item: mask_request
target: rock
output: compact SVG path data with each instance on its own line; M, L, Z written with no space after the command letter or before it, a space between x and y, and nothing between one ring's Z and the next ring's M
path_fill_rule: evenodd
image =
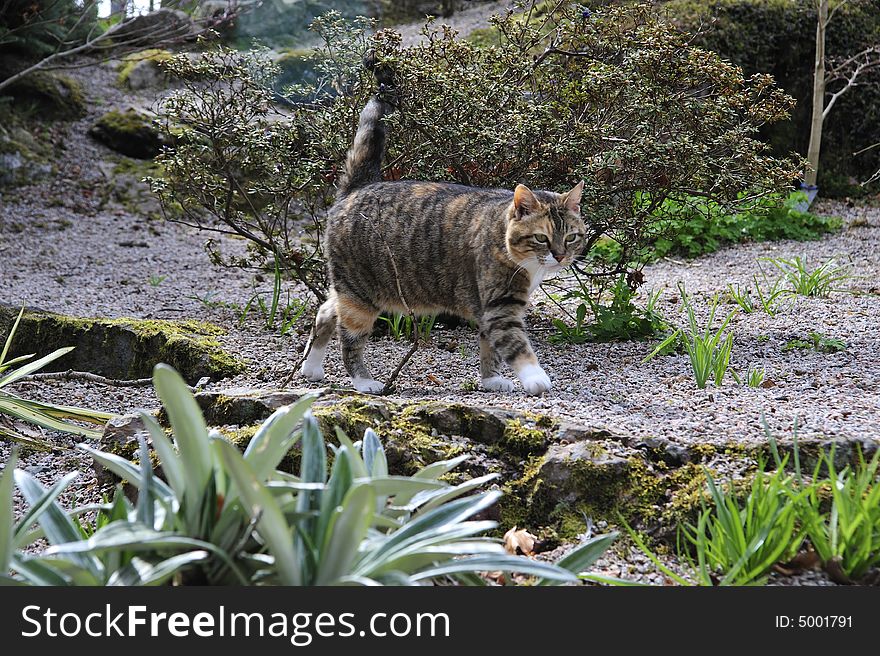
M163 62L167 61L173 56L168 50L150 49L131 54L124 58L117 77L117 83L121 86L134 90L162 88L168 84L168 76L161 66Z
M120 42L124 41L128 44L152 44L172 40L179 40L194 36L199 31L192 18L183 11L162 8L156 11L131 18L111 27L108 33L115 42Z
M112 110L103 115L92 127L89 131L89 135L113 150L127 156L142 159L150 159L159 154L162 146L166 143L162 134L154 124L151 115L142 110L134 108L130 108L125 111Z
M423 415L428 424L439 433L447 435L459 435L484 444L495 444L501 441L509 422L518 417L514 412L493 408L481 408L456 404L443 404L435 407L428 406L423 410Z
M677 467L692 461L692 456L690 450L685 446L677 444L665 438L659 437L650 437L639 441L631 446L646 451L650 459L655 461L659 460L670 466Z
M33 183L52 174L52 166L45 156L40 153L38 145L29 132L21 128L14 128L7 130L0 126L0 187L12 187Z
M11 95L15 100L16 105L30 103L34 106L34 110L40 117L55 120L72 120L83 117L86 112L86 105L84 96L81 86L74 80L66 76L51 72L37 71L26 76L4 89L4 94Z
M106 425L98 447L102 451L107 452L131 460L136 457L138 449L138 437L142 436L149 441L149 434L142 418L136 415L125 415L110 419ZM117 476L103 467L99 462L93 461L93 467L99 484L103 486L114 485L118 480Z
M98 319L74 317L46 312L25 312L12 345L10 356L34 353L42 356L58 348L74 346L74 350L46 367L45 371L63 371L69 369L87 371L112 378L127 379L149 377L155 364L164 362L176 368L190 384L205 376L218 380L244 371L244 364L224 351L216 338L226 332L222 328L205 322L122 319ZM12 307L0 305L0 344L4 341L18 310Z
M280 407L294 403L307 393L319 393L323 390L292 389L284 391L256 392L249 390L226 390L222 392L207 391L196 393L195 398L210 425L249 425L267 418Z
M577 502L584 502L600 507L612 505L618 492L626 484L629 470L629 463L626 459L610 454L599 443L581 441L565 445L554 445L549 448L538 471L538 477L542 482L540 493L544 502L573 504Z
M625 441L624 437L614 435L607 428L583 426L564 421L560 423L555 435L555 439L559 442L564 443L569 443L586 440L595 440L616 439L620 441Z

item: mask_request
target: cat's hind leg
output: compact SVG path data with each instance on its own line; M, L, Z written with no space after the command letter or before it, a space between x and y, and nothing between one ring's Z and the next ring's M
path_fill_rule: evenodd
M379 314L377 309L349 296L339 295L337 302L338 324L343 360L346 369L351 377L353 385L357 391L364 393L380 393L385 386L378 381L374 380L364 361L364 350L373 326Z
M336 329L337 321L337 300L335 292L331 291L327 299L318 310L313 328L305 352L305 358L300 369L303 376L309 381L316 382L323 379L324 375L323 361L330 341Z

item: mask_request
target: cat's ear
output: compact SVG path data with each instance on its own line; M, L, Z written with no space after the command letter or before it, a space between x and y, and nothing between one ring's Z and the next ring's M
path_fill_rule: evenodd
M519 184L515 189L514 194L514 205L516 218L521 218L529 214L533 213L539 209L539 202L531 190L523 184Z
M565 207L571 212L576 214L580 214L580 207L584 185L584 181L582 180L573 188L563 196L562 200Z

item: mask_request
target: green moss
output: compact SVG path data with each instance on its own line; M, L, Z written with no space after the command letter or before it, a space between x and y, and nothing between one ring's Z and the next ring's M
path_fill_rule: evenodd
M39 108L39 117L60 120L72 120L84 116L86 112L86 103L84 93L79 83L69 77L55 73L39 71L26 76L8 87L5 92L15 97L16 103L20 106L24 103L32 103Z
M89 131L90 135L110 148L124 155L140 159L149 159L158 155L164 142L163 137L147 115L138 110L131 108L125 111L113 110L109 111L99 118Z
M138 378L150 376L156 363L164 362L174 367L192 384L205 375L217 380L240 373L246 368L243 362L224 351L216 337L226 334L224 329L211 323L191 320L182 321L144 320L129 318L105 319L83 318L51 313L25 312L12 348L14 354L47 353L58 348L74 345L75 350L57 362L59 367L89 371L116 378ZM0 334L5 336L14 319L14 310L0 308Z
M548 440L545 431L539 428L526 426L519 418L507 421L501 441L501 447L506 451L516 454L526 456L546 449Z
M138 64L142 61L148 61L153 62L157 65L163 62L169 61L173 55L169 51L160 49L149 49L131 54L125 56L120 64L116 82L120 86L126 86L131 73Z

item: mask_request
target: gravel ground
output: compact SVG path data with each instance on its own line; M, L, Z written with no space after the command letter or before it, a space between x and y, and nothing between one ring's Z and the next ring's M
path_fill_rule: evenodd
M823 200L815 211L844 218L844 229L817 242L780 242L734 246L691 262L663 261L646 268L644 291L664 289L660 309L671 322L682 320L675 284L681 280L698 299L706 299L735 282L747 283L759 269L759 258L804 256L815 266L832 257L848 265L853 277L844 284L854 293L836 293L825 299L802 298L773 317L761 313L737 315L731 324L735 337L732 365L740 373L750 365L763 365L774 386L763 388L739 386L728 380L719 388L695 389L685 356L660 357L642 365L651 343L555 345L548 341L550 316L559 311L537 292L530 320L534 345L555 389L541 397L466 390L479 378L477 339L472 329L436 330L399 377L397 399L423 398L541 412L635 436L659 436L681 444L762 443L762 414L778 437L790 437L797 419L801 438L880 440L880 336L875 323L880 311L880 209ZM249 362L248 372L231 380L210 382L208 389L235 387L276 388L300 357L308 327L305 319L287 337L266 329L252 313L241 327L232 305L244 305L256 291L271 291L271 281L257 282L244 272L213 267L202 249L206 236L188 228L151 219L148 199L135 213L126 203L99 203L101 187L119 183L112 171L120 158L85 136L97 115L113 106L149 105L153 98L125 95L112 84L116 71L105 66L72 72L85 83L91 108L90 115L61 129L65 148L59 151L57 174L48 181L0 195L0 301L75 315L174 319L193 318L219 323L230 331L221 341L228 350ZM150 389L112 389L72 382L21 383L15 390L26 396L123 413L157 406ZM47 485L73 469L83 473L62 499L72 506L100 498L89 460L71 452L48 453L27 452L21 465ZM666 583L641 556L609 554L598 566L609 576L636 574L647 582ZM377 378L384 379L410 346L386 337L372 340L367 352ZM784 344L813 330L848 343L846 351L832 354L783 349ZM326 359L327 384L349 388L336 344ZM483 23L489 4L458 13L454 26L465 31ZM809 573L780 582L823 583L824 577ZM70 437L48 436L59 447L73 445ZM0 442L0 463L9 459L9 445ZM243 249L243 242L227 239L224 248ZM158 285L151 284L150 276L167 276ZM132 195L140 194L132 177Z

